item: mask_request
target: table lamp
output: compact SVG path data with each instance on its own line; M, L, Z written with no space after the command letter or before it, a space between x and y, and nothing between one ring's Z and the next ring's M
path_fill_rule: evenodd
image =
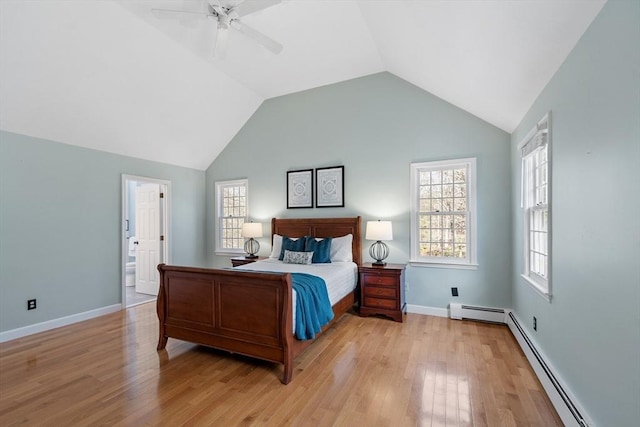
M387 264L383 261L389 256L389 247L381 240L393 240L392 225L391 221L367 221L365 240L376 240L376 242L372 244L369 250L369 255L376 261L371 264L374 266L383 266Z
M244 250L247 254L245 258L253 259L259 257L255 254L260 250L260 243L254 238L263 236L262 227L262 223L255 223L251 222L249 223L243 223L241 233L242 237L249 238L244 244Z

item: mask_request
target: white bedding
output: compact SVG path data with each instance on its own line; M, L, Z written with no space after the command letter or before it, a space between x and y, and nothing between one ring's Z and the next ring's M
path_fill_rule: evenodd
M239 270L279 272L300 273L305 273L317 276L323 278L326 282L328 294L331 305L333 305L344 297L356 288L358 271L357 264L352 262L338 262L306 265L285 263L276 259L269 258L233 268ZM293 323L295 328L296 299L295 290L293 290L293 299L292 303Z

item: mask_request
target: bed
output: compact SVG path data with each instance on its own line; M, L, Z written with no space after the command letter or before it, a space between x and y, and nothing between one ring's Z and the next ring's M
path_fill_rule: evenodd
M282 384L288 384L292 379L294 359L315 340L296 340L294 333L291 273L255 271L240 269L216 269L176 266L159 264L160 286L157 302L157 312L159 320L159 334L158 351L164 349L170 337L277 363L283 364ZM350 233L353 237L351 247L353 263L361 265L361 217L339 218L272 219L271 225L272 235L295 237L311 236L319 238L346 236ZM355 290L351 290L332 304L333 320L321 329L326 330L355 303Z

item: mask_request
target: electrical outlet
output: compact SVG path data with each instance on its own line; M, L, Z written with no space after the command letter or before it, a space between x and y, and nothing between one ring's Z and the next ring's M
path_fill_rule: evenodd
M459 296L458 289L457 287L452 287L451 289L451 293L453 297L457 297Z
M37 308L36 301L36 299L31 299L27 301L27 308L28 310L32 310Z
M534 331L537 331L537 319L534 315L533 320L533 327Z

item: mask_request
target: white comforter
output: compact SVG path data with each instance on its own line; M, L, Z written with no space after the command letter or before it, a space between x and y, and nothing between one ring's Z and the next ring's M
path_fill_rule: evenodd
M356 264L352 262L338 262L322 264L312 264L308 265L292 264L285 263L276 259L270 258L236 267L234 268L239 270L279 272L300 273L305 273L317 276L323 278L326 282L328 294L331 305L333 305L355 289L357 282L358 269ZM296 299L295 290L293 290L293 299L292 303L293 323L295 328Z

